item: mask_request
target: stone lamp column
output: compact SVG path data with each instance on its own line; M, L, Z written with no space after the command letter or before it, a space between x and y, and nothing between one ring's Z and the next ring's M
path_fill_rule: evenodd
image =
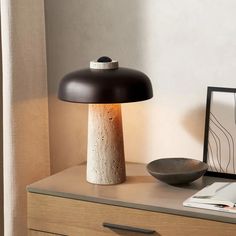
M124 155L123 134L122 125L121 108L121 104L90 104L89 107L88 130L87 171L87 178L88 182L99 184L115 184L123 182L126 178L125 171L125 162Z
M89 104L88 135L87 166L87 181L94 184L104 184L102 185L118 184L124 182L126 178L122 123L121 107L120 103L135 102L150 99L153 95L151 83L149 79L144 73L134 70L126 68L122 68L118 66L118 62L112 60L108 57L102 57L95 61L90 62L90 67L67 74L60 82L58 97L63 101Z

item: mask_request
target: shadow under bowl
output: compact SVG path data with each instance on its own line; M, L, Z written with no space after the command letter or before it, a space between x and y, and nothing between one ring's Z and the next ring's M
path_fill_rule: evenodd
M208 168L207 164L198 160L186 158L161 158L163 159L158 159L151 162L147 165L147 169L150 174L154 177L161 181L171 185L179 185L186 184L190 183L199 178L205 173Z

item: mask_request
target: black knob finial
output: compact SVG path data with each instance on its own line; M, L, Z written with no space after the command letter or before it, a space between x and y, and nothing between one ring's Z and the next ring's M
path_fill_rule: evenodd
M106 56L103 56L99 58L98 57L97 62L112 62L112 59Z

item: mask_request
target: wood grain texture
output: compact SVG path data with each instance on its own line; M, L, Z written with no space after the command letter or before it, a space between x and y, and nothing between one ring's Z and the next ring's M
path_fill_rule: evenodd
M90 104L89 107L88 130L88 145L87 168L87 181L91 183L100 184L117 184L125 181L126 177L125 170L124 149L123 144L123 135L122 126L121 109L120 104Z
M236 229L236 225L232 224L187 217L147 211L114 206L89 202L62 198L32 193L28 193L28 226L33 229L73 236L78 235L83 235L87 236L94 235L100 236L104 235L138 235L120 231L113 231L102 226L103 221L115 224L126 225L140 228L153 229L158 233L153 235L172 236L181 236L186 235L197 236L201 235L214 236L231 236L235 235Z
M62 236L62 235L50 233L39 231L32 230L28 230L28 236Z

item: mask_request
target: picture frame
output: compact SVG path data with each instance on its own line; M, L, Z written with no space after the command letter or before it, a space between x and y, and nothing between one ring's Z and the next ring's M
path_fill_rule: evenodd
M203 156L203 161L208 164L209 167L205 175L226 178L236 179L236 88L214 87L208 87L207 92L206 112L205 121L204 147Z

